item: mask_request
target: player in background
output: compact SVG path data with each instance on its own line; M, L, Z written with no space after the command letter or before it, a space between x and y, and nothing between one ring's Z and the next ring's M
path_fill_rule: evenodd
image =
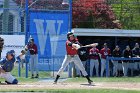
M112 61L113 65L113 76L118 76L118 68L117 70L118 66L118 61L116 60L114 60ZM115 57L121 57L121 53L120 48L118 45L116 45L114 51L113 49L112 56Z
M140 58L140 50L139 43L135 43L135 45L133 49L132 50L133 57ZM138 72L139 73L136 73L140 75L140 61L139 60L135 60L133 64L134 64L134 70L137 70Z
M107 56L111 55L111 52L107 45L107 43L104 43L104 47L100 50L101 58L101 77L103 77L103 74L106 67L106 60Z
M87 65L87 61L89 58L89 48L87 47L82 47L78 49L78 54L81 61L84 67L85 69ZM83 77L82 73L81 72L78 68L77 66L76 69L76 74Z
M132 52L129 45L127 46L126 47L123 51L123 57L126 58L131 58L132 56ZM123 72L125 77L128 76L128 69L130 61L128 60L124 60L122 64L123 66Z
M93 74L93 69L95 65L96 72L96 76L99 77L99 60L98 62L99 56L99 50L95 47L97 46L93 46L89 51L90 59L90 75L92 78Z
M28 44L25 46L25 51L29 51L30 55L30 60L29 58L30 65L31 73L32 77L31 75L32 80L34 78L39 78L38 65L38 50L37 46L34 42L34 39L31 37L30 36ZM36 74L36 76L34 76L34 75L34 70Z
M15 51L13 50L11 50L6 53L6 57L1 59L0 62L0 77L5 79L5 82L8 84L18 84L18 80L13 76L12 76L10 72L12 71L14 67L14 63L16 62L16 58L19 59L23 56L21 55L24 55L23 51L19 56L15 58Z
M91 84L93 82L89 77L86 71L85 72L85 68L84 68L82 63L80 59L78 53L77 55L78 48L80 48L79 44L80 45L79 41L78 43L78 38L77 40L72 32L68 32L67 37L66 46L66 50L67 54L66 54L61 67L58 72L56 77L54 81L54 84L56 84L60 76L63 71L67 66L70 62L74 62L75 65L80 69L82 73L86 78L87 79L89 84Z

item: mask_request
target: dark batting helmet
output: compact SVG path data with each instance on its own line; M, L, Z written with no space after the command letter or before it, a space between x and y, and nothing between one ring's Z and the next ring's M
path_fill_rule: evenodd
M31 43L35 41L33 40L35 39L31 38L29 39L29 43Z
M68 32L67 35L67 39L71 38L70 37L70 36L74 35L73 36L75 35L71 32Z

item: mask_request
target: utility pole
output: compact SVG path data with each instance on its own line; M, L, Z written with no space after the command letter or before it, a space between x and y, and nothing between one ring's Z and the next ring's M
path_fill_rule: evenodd
M8 32L8 28L9 14L9 1L11 0L4 0L4 3L3 8L4 8L3 13L2 26L2 33L4 33Z

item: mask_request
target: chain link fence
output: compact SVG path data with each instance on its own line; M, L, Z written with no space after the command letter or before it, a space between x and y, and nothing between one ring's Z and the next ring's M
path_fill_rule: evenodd
M135 30L140 29L140 4L140 0L72 0L72 28L91 28L110 29L131 29ZM26 21L30 21L30 17L26 20L26 13L25 8L26 0L0 0L0 34L25 34L26 30L27 30L26 27L29 26ZM70 0L28 0L29 6L28 4L29 11L39 11L43 12L54 11L70 11ZM54 62L52 61L47 61L50 62ZM30 16L30 13L29 14L28 16ZM57 59L53 59L56 60L57 62Z
M25 4L26 4L25 0L0 0L0 33L3 34L18 34L23 33L23 35L26 31L25 27L26 25L25 18L26 13L25 10ZM54 11L67 10L65 11L69 10L69 0L28 0L29 5L28 6L30 12L30 10L47 11L52 11L56 10ZM30 20L29 18L28 21Z
M36 11L45 12L54 11L63 12L68 12L70 8L69 5L69 0L28 0L29 5L28 3L29 14L27 16L26 13L27 13L26 8L26 0L0 0L0 34L3 35L28 35L26 34L25 34L27 30L27 25L29 30L31 18L30 20L30 11ZM51 59L49 57L48 59L45 57L41 64L47 64L47 67L44 66L45 69L46 67L48 71L53 71L56 69L53 67L57 66L60 66L62 62L63 61L59 61L58 63L58 60L62 59L60 55L59 59L58 57L52 56ZM17 66L19 66L15 68L14 72L12 72L13 74L17 76L17 73L14 73L16 69L17 70L18 68L18 76L20 76L27 77L28 72L26 72L26 66L28 69L28 66L23 64L20 66L24 68L22 69L21 67L21 73L20 71L20 67L18 63ZM36 33L27 33L30 34L36 35ZM43 77L43 73L41 72L40 76ZM54 63L54 61L57 61L57 63ZM54 77L54 72L52 74ZM26 39L29 37L25 38ZM52 35L54 35L53 33ZM28 59L27 61L29 61ZM29 74L30 76L30 73ZM50 76L50 73L49 74ZM22 75L23 74L25 75Z
M113 28L122 29L129 29L136 30L140 29L139 24L140 26L140 1L138 0L113 0L72 0L72 27L75 28L99 28L104 29L108 28L115 29ZM9 33L10 34L16 34L20 32L25 32L25 0L0 0L0 33L3 34ZM69 0L28 0L29 4L28 9L29 7L29 10L48 11L67 10L65 11L69 10Z

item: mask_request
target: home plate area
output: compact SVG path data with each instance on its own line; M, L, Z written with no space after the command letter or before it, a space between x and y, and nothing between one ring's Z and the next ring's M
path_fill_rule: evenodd
M132 90L140 90L140 83L136 83L130 82L131 83L125 82L94 82L93 84L89 85L88 82L66 82L67 79L66 78L62 78L58 80L60 81L56 84L53 84L54 79L52 78L48 78L44 79L39 79L41 80L33 83L20 83L17 85L12 85L0 84L0 89L4 90L5 89L12 89L10 90L15 89L13 90L18 89L16 90L21 89L26 89L24 88L29 89L96 89L94 88L98 89L102 88L103 89L117 89Z

